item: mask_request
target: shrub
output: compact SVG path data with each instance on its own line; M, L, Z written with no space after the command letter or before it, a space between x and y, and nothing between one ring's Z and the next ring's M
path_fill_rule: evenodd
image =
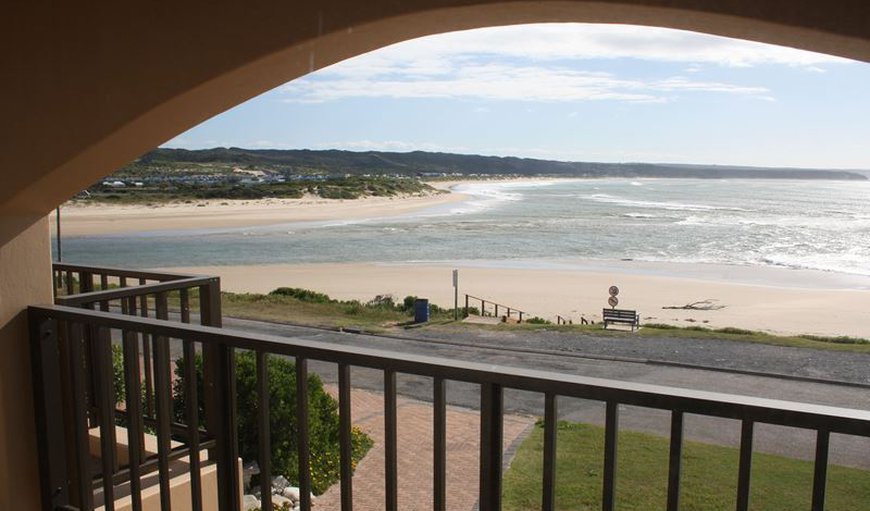
M825 342L839 344L870 344L870 340L859 338L844 336L833 337L810 335L800 335L801 338L819 342Z
M525 320L526 323L531 324L538 324L547 325L552 324L552 322L548 320L535 316Z
M271 449L273 475L281 474L292 481L299 482L296 434L298 430L296 418L296 367L291 360L272 354L268 359ZM339 420L336 400L326 393L318 375L309 375L308 388L311 481L314 493L321 494L339 479ZM246 351L236 353L236 361L239 453L242 458L247 461L258 459L259 454L257 421L258 411L258 398L256 390L256 359L254 353ZM184 359L177 359L176 364L176 378L173 390L173 404L176 417L183 421L185 404L184 395ZM352 432L352 458L354 467L373 444L372 439L355 427ZM202 370L202 358L197 356L196 361L200 402L200 416L203 417Z
M364 305L369 308L390 309L395 309L396 305L392 295L388 294L378 295Z
M404 298L401 306L401 310L406 312L413 311L415 303L418 297L410 295Z
M113 343L111 347L112 351L113 379L114 400L116 405L125 400L125 383L124 368L123 351L121 346Z
M280 287L270 292L269 295L274 296L282 296L291 297L303 302L318 303L330 303L334 301L326 294L300 288Z

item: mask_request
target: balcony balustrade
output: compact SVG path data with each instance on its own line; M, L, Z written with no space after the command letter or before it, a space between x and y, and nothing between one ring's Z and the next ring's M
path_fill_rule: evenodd
M221 328L218 278L197 277L58 265L56 279L68 293L55 304L29 307L44 509L90 510L100 503L106 511L116 509L116 491L124 484L133 510L150 509L143 505L141 478L150 471L159 474L160 508L168 511L179 504L171 498L172 459L185 459L191 488L183 509L204 510L201 485L204 463L216 465L216 497L220 511L238 510L240 506L237 418L236 396L235 351L246 350L256 353L258 405L259 463L261 480L270 480L271 472L267 357L289 357L296 365L300 509L311 510L311 485L307 389L309 360L336 363L338 378L341 510L353 509L351 443L351 367L365 367L383 372L385 430L384 510L397 510L397 374L421 375L433 379L433 510L446 510L447 381L458 381L480 385L479 510L501 509L503 457L502 442L505 388L541 393L545 411L541 509L555 509L557 403L560 396L604 402L606 411L602 495L602 510L616 509L616 473L620 408L625 404L669 411L671 418L667 510L679 509L685 417L690 414L741 420L736 509L749 510L754 430L761 423L813 430L816 438L812 510L823 510L825 503L830 434L870 436L870 412L864 411L594 378L392 352L299 339L258 335ZM187 405L180 418L171 410L173 345L186 371L180 380ZM113 395L112 342L122 345L125 396ZM200 353L204 361L205 418L199 415L194 359ZM116 427L124 429L129 442L128 459L118 462ZM88 429L99 427L98 467L92 463ZM142 448L146 430L154 430L158 451L149 457ZM271 501L263 498L262 510L271 511Z

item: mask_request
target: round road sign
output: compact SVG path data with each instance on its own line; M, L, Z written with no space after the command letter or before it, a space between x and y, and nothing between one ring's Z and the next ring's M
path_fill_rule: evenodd
M617 297L615 296L611 296L610 298L609 296L608 302L611 307L615 307L618 305L619 301Z
M619 293L619 289L617 286L613 285L614 286L610 286L609 290L609 294L614 297L618 295Z

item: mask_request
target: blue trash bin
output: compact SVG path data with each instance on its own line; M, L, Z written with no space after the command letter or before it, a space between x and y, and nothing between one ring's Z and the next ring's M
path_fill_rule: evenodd
M416 298L414 304L414 319L415 323L424 323L429 321L430 310L429 309L429 303L428 299L424 299Z

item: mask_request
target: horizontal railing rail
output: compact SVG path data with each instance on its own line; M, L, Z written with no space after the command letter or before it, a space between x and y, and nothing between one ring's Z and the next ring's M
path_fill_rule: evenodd
M487 304L493 307L493 311L492 316L497 317L499 316L499 310L500 306L505 312L505 316L510 319L513 313L518 313L518 322L522 322L523 316L527 313L514 307L512 307L479 297L467 294L465 294L465 317L469 315L471 300L478 301L480 302L480 315L483 316L487 315Z
M179 339L185 344L185 357L197 343L217 361L213 384L218 391L206 412L215 428L221 511L237 509L239 504L236 466L237 446L234 432L236 408L233 392L223 392L234 387L233 350L251 350L257 354L258 392L264 392L268 378L265 361L268 354L294 357L297 370L297 416L300 426L309 423L305 384L309 359L337 363L340 426L342 510L351 510L352 496L350 446L350 367L366 367L384 372L385 446L385 509L395 509L397 487L396 442L396 375L400 373L433 377L434 489L434 509L445 510L446 431L445 398L447 380L480 384L480 476L479 499L481 511L500 510L502 466L503 394L505 388L542 393L544 397L544 452L542 509L554 509L557 397L571 397L597 401L605 403L605 441L601 508L610 511L615 507L616 462L620 405L631 405L664 410L671 413L670 459L667 494L669 511L679 509L684 416L688 413L742 421L737 492L737 510L748 510L752 467L754 425L761 423L802 428L816 432L816 445L812 510L824 509L830 434L835 433L870 437L870 411L841 408L604 379L349 346L314 341L253 334L59 306L38 306L28 309L33 331L39 333L34 339L34 359L41 365L37 374L44 374L45 366L52 364L58 330L92 329L147 333L160 341L160 355L155 358L164 377L169 363L164 343L169 339ZM301 509L309 510L310 475L307 428L301 426L298 432ZM268 481L270 463L268 426L269 400L261 400L258 412L261 431L260 467ZM49 387L37 386L40 438L50 437L45 430L57 426L43 420L53 412ZM169 438L169 417L158 408L158 420L166 423L158 429L159 443ZM41 451L46 474L61 461ZM271 508L264 498L263 509ZM160 465L161 478L166 473Z

